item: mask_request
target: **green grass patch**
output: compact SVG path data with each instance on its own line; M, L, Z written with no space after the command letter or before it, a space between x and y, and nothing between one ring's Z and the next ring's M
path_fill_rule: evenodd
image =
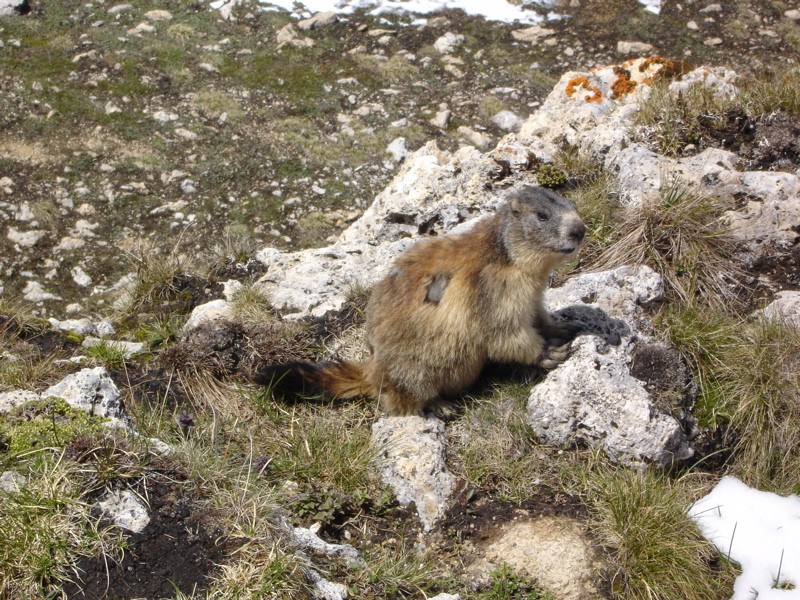
M66 459L62 453L45 452L11 463L5 458L3 468L12 468L26 479L17 492L8 493L0 491L0 564L0 596L6 598L58 597L58 591L52 582L69 580L73 575L72 568L81 556L107 555L109 562L119 558L120 536L100 523L98 517L91 515L90 507L82 501L82 479L76 464ZM31 466L35 457L36 469Z
M609 550L615 571L611 583L613 597L628 600L704 600L729 598L734 576L733 568L726 563L718 564L714 545L702 537L685 511L692 501L687 486L650 471L614 470L601 466L584 472L584 493L592 516L594 533Z

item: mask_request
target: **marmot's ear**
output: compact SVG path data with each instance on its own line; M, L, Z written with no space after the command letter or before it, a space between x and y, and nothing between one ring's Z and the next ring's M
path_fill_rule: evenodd
M519 217L522 211L523 207L523 202L519 196L511 196L508 201L509 210L514 217Z

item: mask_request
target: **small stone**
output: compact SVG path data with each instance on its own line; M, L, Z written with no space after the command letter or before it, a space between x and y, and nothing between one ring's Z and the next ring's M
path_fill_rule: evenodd
M514 113L507 110L498 112L492 119L492 122L502 130L511 132L514 131L519 131L522 123L521 119Z
M402 136L394 140L387 146L386 151L391 154L396 163L400 162L408 156L409 152L406 146L406 140Z
M152 22L163 21L168 21L173 18L172 14L168 11L164 10L151 10L144 14L145 19Z
M109 115L122 112L122 109L113 104L114 103L110 101L105 104L104 111L105 109L105 114Z
M692 31L697 31L699 28L698 24L693 20L687 22L687 28Z
M152 117L156 120L162 123L165 123L178 120L179 116L177 114L168 112L166 111L160 110L153 113Z
M310 18L299 21L297 24L300 29L306 31L333 24L338 21L338 17L334 11L326 11L324 12L320 12L314 15Z
M481 150L486 150L491 144L491 138L466 126L459 126L457 131L461 137Z
M0 16L11 16L28 13L30 9L30 7L27 0L0 0Z
M77 266L71 270L72 279L76 284L81 287L86 287L92 284L92 279L81 267Z
M117 491L110 492L96 503L97 507L107 514L117 526L135 533L141 533L151 520L147 508L139 498L128 489L121 492Z
M177 136L190 141L196 140L199 136L197 134L187 129L183 128L176 128L175 133Z
M147 23L143 22L132 28L127 31L127 35L132 35L139 36L143 33L151 33L155 32L155 27Z
M464 36L459 34L454 34L449 31L435 41L433 45L436 50L443 54L450 54L460 45L464 42Z
M555 30L537 26L531 26L531 27L519 30L512 31L512 36L515 40L532 43L537 42L556 33Z
M196 193L197 191L194 181L190 179L187 179L182 182L180 186L183 193L188 195Z
M290 45L299 48L312 47L315 43L313 39L301 37L292 24L290 23L277 32L276 38L277 44L277 50L287 45Z
M9 494L16 493L27 483L27 479L21 474L14 471L4 471L0 476L0 490Z
M722 38L716 37L712 37L714 38L709 38L704 41L704 45L709 46L717 46L722 44L723 42Z
M701 13L722 12L722 8L721 4L715 3L713 3L699 10L700 14Z
M650 53L655 49L652 45L647 43L635 41L623 41L621 40L617 42L617 53L625 55L636 54L643 54Z
M28 248L32 247L41 239L46 235L46 232L41 230L19 231L11 226L7 233L7 238L20 247Z
M800 10L796 9L792 9L784 11L784 16L792 20L800 20Z
M452 117L452 111L446 109L438 112L436 114L429 122L435 126L441 129L447 129L448 126Z
M116 5L108 9L108 14L113 14L111 15L120 14L124 12L127 12L133 9L133 5L129 3Z

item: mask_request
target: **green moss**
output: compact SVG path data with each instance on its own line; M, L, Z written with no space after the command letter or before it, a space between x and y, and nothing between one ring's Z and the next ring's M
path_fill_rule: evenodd
M64 447L78 434L85 435L99 431L103 420L90 415L84 411L71 407L64 399L50 397L45 399L28 402L14 409L0 424L0 436L8 447L9 452L16 455L31 451L48 447Z
M563 186L567 181L567 175L559 168L549 164L542 164L537 170L537 179L540 185L547 188L557 188Z

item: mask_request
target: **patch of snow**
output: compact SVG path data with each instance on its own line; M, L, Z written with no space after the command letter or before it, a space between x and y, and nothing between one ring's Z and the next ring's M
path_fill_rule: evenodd
M750 600L756 597L760 600L784 600L800 598L800 513L800 497L793 495L785 497L751 488L734 477L726 476L716 486L711 493L696 502L689 510L689 515L697 524L704 536L715 544L722 554L741 565L742 573L735 581L732 600Z
M639 0L640 4L644 5L645 9L646 10L657 15L660 14L661 0Z
M513 4L505 0L490 2L483 0L354 0L350 1L340 0L304 0L300 2L293 0L260 0L265 8L276 7L293 12L299 3L311 13L333 11L339 13L350 14L358 8L370 9L370 14L377 15L389 13L410 13L425 14L446 9L460 9L470 15L483 17L488 20L512 23L534 24L542 21L542 16L535 12ZM224 9L233 2L229 0L217 0L211 3L212 8Z

